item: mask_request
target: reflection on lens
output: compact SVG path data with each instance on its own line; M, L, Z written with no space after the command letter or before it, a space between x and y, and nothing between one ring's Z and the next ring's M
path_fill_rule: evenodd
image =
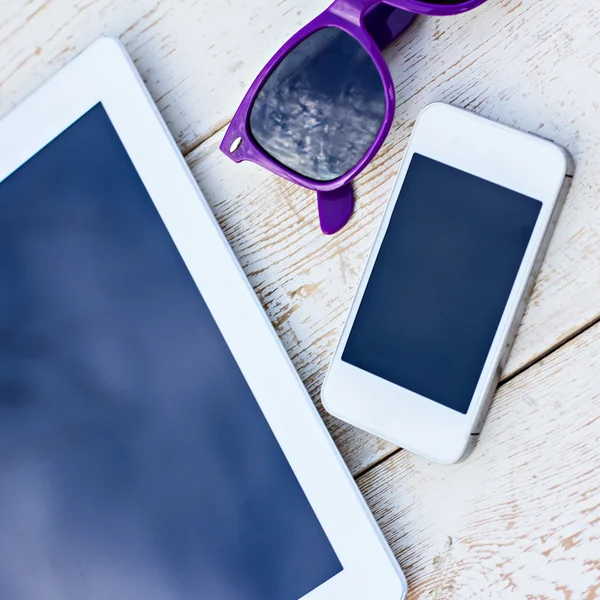
M353 37L339 29L330 27L318 31L307 38L292 50L273 71L257 95L250 113L250 129L254 138L265 151L285 166L306 177L319 181L329 181L344 175L356 165L369 149L382 125L385 114L385 96L382 80L374 62L362 45Z

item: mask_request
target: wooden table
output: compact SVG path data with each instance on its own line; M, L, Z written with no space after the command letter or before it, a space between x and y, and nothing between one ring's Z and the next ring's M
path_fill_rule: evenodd
M0 0L0 115L5 113L101 34L119 36L131 54L312 397L319 406L319 389L418 111L433 100L447 101L524 130L535 131L569 148L577 161L577 175L478 447L466 463L452 467L438 467L321 413L410 581L410 598L467 599L591 600L600 597L600 5L597 0L491 0L475 13L442 19L422 18L386 54L395 79L398 99L395 124L381 152L357 182L357 210L349 226L334 238L320 235L314 195L249 164L235 165L218 153L218 146L230 117L258 70L289 36L325 7L327 0Z

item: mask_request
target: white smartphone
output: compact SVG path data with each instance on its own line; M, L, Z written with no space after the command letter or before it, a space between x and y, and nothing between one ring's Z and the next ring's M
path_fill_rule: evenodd
M322 390L322 403L331 414L438 463L451 464L464 460L476 442L566 194L573 171L572 160L564 149L535 135L524 133L438 102L427 107L418 118L391 197Z

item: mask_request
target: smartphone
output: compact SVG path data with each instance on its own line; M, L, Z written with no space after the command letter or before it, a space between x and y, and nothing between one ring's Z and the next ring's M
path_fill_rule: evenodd
M446 104L436 103L425 108L418 118L389 203L322 389L322 403L331 414L437 463L452 464L465 459L476 442L571 181L574 166L568 152L553 143L532 134L523 133Z

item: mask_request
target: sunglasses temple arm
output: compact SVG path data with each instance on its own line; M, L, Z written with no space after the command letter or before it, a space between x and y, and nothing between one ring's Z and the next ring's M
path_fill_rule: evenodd
M398 38L411 24L415 18L416 14L396 8L383 3L375 5L364 17L364 25L371 36L382 51Z
M321 229L324 234L329 235L336 233L346 225L352 214L354 206L354 195L352 185L349 183L330 192L317 192L318 208Z

